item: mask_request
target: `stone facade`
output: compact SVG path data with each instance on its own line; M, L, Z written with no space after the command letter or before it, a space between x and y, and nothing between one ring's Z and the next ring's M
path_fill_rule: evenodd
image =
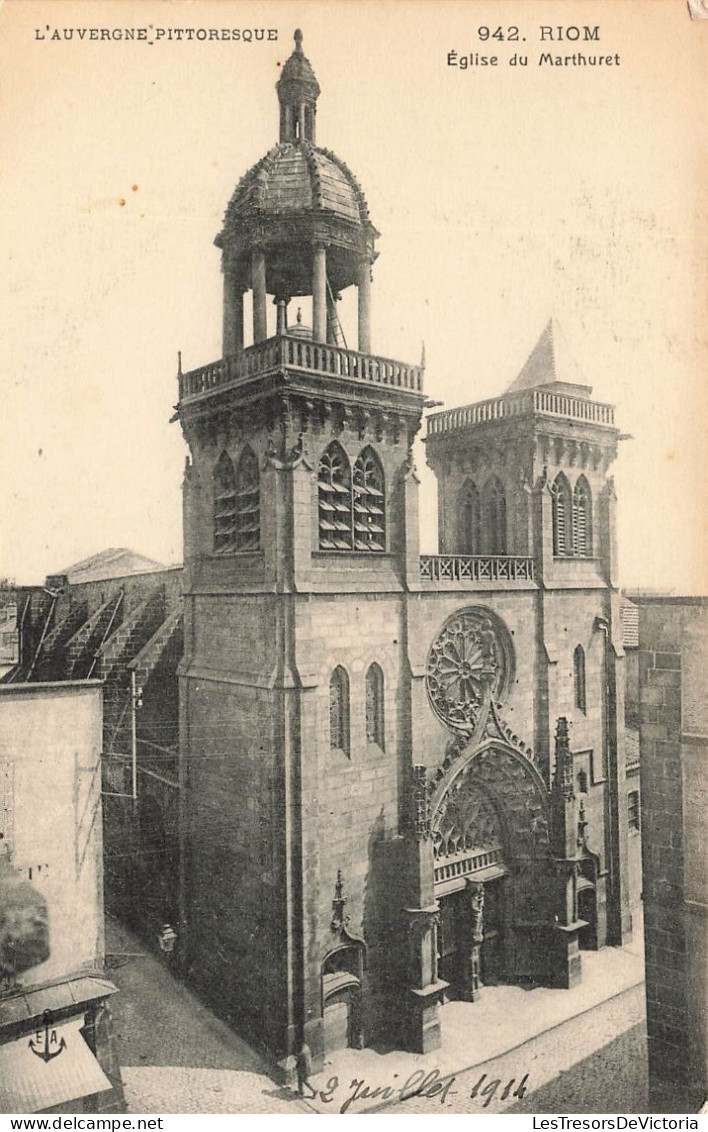
M344 164L313 144L316 82L299 40L280 89L281 142L236 188L221 237L225 283L225 358L180 377L178 417L190 450L184 481L184 647L180 688L182 957L191 978L268 1052L288 1080L304 1042L319 1069L329 1048L382 1041L424 1052L440 1042L438 1004L450 995L473 1002L487 981L570 986L581 977L580 950L621 943L629 931L622 637L616 576L614 493L608 474L618 441L612 411L558 371L553 326L547 328L518 380L498 399L433 415L428 421L427 457L439 481L441 555L419 556L418 482L410 451L425 405L422 368L372 354L370 340L371 266L376 236L361 191ZM358 287L359 351L345 350L337 337L336 291ZM292 295L313 295L313 329L287 322ZM242 294L253 289L253 343L245 345ZM276 335L265 337L265 293L279 307ZM327 208L316 178L329 178Z
M704 598L639 598L639 681L647 1011L651 1112L697 1111L705 1102L708 1085L708 1062L706 1052L706 1022L708 1017L707 962L707 899L705 863L706 763L708 744L708 717L706 713L706 664L708 648L708 601Z

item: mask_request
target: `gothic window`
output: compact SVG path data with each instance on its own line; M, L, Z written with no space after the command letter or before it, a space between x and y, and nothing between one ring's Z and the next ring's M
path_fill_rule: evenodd
M260 546L260 476L257 458L251 448L247 447L242 454L237 467L236 476L236 493L235 550L248 551L258 550Z
M460 496L459 523L459 554L476 555L480 553L481 518L479 493L474 483L469 480L463 486Z
M384 729L384 679L382 670L377 663L373 663L366 672L365 688L366 718L366 735L367 743L377 745L383 750L385 746Z
M348 458L342 446L335 441L329 445L321 458L318 471L318 508L319 548L327 550L353 550L353 528L351 472Z
M353 479L353 506L354 548L361 551L385 551L385 500L383 471L378 457L372 448L368 447L361 452L354 466Z
M552 486L553 544L553 554L558 557L572 555L572 545L571 498L570 487L566 476L561 472L556 478Z
M506 522L506 500L504 486L498 478L492 477L485 486L482 504L482 529L485 547L484 552L493 555L505 555L507 551Z
M330 748L342 750L349 756L349 681L346 671L339 665L334 671L330 679L329 692Z
M574 688L574 697L575 707L584 713L586 712L586 684L585 661L585 654L581 644L574 649L573 660Z
M581 475L577 481L573 493L573 551L576 556L586 557L592 555L592 531L591 498L590 487L585 477Z
M219 458L215 467L213 480L214 518L214 551L221 554L233 552L236 548L236 534L237 496L236 477L232 462L225 450Z

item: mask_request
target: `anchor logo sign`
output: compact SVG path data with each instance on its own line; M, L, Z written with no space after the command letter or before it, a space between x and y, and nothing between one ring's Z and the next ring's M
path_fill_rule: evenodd
M38 1029L35 1035L36 1041L30 1039L28 1045L32 1052L47 1063L60 1055L66 1047L66 1040L62 1037L60 1043L57 1039L57 1032L53 1025L52 1011L46 1010L42 1015L43 1030Z

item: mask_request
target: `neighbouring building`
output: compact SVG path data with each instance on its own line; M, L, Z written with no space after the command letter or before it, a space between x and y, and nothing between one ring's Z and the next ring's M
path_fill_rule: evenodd
M620 608L623 647L625 655L625 727L624 731L628 841L627 846L629 878L630 908L635 909L640 907L642 896L641 825L640 744L639 737L638 609L636 603L623 594Z
M18 663L19 656L19 639L16 596L15 587L0 584L0 677Z
M109 1001L116 988L104 975L102 824L101 805L102 691L97 681L0 685L0 1104L2 1112L101 1112L122 1110L122 1084L114 1051Z
M641 757L647 1018L651 1112L695 1112L705 1103L708 1090L708 881L706 871L706 820L708 797L708 598L639 597L639 718Z
M49 576L44 587L19 587L16 593L19 629L19 664L4 677L6 683L99 679L103 685L102 765L104 822L105 895L107 909L120 915L155 944L161 925L177 921L179 913L178 693L177 668L182 655L182 569L166 567L125 548L107 550Z
M556 329L549 323L519 375L499 397L428 416L425 452L439 484L440 554L419 555L418 483L411 450L426 404L423 367L375 354L371 335L372 277L377 235L359 182L345 163L314 140L318 85L298 34L278 83L280 139L236 186L219 237L224 278L223 359L179 376L178 418L190 450L184 481L184 654L180 670L181 944L186 971L222 1009L268 1050L287 1079L303 1041L320 1068L327 1050L385 1040L412 1050L432 1050L440 1040L440 1003L452 996L474 1002L482 987L501 981L568 987L581 979L581 949L621 944L630 930L622 629L616 571L615 493L609 473L619 440L612 407L591 399L591 389L562 361ZM336 301L349 286L358 288L358 349L344 347ZM312 327L290 311L312 300ZM245 324L244 292L251 291L252 337ZM275 302L275 323L269 329L268 296Z

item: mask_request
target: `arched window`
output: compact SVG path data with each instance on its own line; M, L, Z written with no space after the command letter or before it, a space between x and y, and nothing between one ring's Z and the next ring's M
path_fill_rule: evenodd
M329 692L330 748L342 750L348 755L349 751L349 679L344 668L337 666L330 679Z
M335 441L330 444L321 457L318 472L318 511L319 543L320 549L333 550L353 550L353 525L351 472L348 458L342 446Z
M481 550L481 519L479 493L474 483L469 479L463 486L460 494L459 515L459 554L478 555Z
M373 663L369 668L366 674L365 685L366 735L367 743L378 745L383 751L385 747L384 726L384 678L382 669L377 663Z
M237 509L236 498L236 478L232 462L227 453L223 451L215 466L213 480L214 522L214 552L222 554L234 552L236 546L236 513Z
M555 557L572 555L571 495L569 483L562 471L557 476L552 486L553 540L553 551Z
M507 551L506 510L506 500L504 486L498 478L492 477L486 484L483 495L481 520L484 548L485 553L493 555L505 555Z
M574 695L575 707L586 714L586 686L585 655L583 647L579 645L574 649L573 660L574 688Z
M357 551L385 551L385 498L383 470L376 452L370 447L366 447L355 462L353 474L354 547Z
M250 447L246 447L241 455L236 472L236 518L235 549L241 551L259 550L260 544L260 476L257 457Z
M573 493L573 534L574 554L580 556L590 556L592 552L592 528L591 495L589 484L585 477L581 475L577 481Z

